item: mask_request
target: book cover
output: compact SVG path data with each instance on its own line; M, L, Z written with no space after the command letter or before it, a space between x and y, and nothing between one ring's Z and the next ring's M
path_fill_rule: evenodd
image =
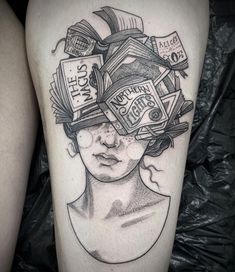
M183 70L187 68L188 66L188 58L182 43L177 32L176 31L166 36L158 37L151 37L152 46L153 50L157 53L164 59L168 60L174 69Z
M66 59L61 61L59 66L53 76L54 81L52 82L50 91L51 95L51 100L53 103L52 107L53 107L57 122L60 123L78 120L84 112L89 113L89 112L98 108L96 101L97 97L97 90L90 83L91 74L93 70L94 65L100 68L103 63L103 59L102 55L91 55L93 56L88 56L73 58Z
M98 33L96 31L86 20L81 20L81 21L70 27L68 29L66 37L66 41L64 50L65 52L66 53L75 57L90 55L94 49L95 46L97 42L101 42L102 40Z
M103 101L99 105L108 119L116 122L115 127L119 132L121 134L127 133L131 133L139 128L143 126L154 125L160 124L166 121L168 117L163 104L161 100L156 91L152 81L150 80L145 80L141 82L136 82L136 76L132 83L132 78L127 78L125 83L129 82L130 83L117 89L113 88L107 90L104 97ZM123 84L119 83L120 87ZM119 123L118 128L117 123Z

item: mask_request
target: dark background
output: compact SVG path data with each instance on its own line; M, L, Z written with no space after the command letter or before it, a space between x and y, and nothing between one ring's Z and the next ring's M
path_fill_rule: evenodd
M210 2L210 29L207 50L200 85L187 161L179 215L174 246L170 264L169 272L235 272L235 1L223 1L216 0ZM53 215L47 157L41 125L40 125L33 159L32 163L22 221L13 265L12 272L46 272L58 271L55 250L53 222ZM22 23L24 25L27 5L27 0L8 0L9 3Z

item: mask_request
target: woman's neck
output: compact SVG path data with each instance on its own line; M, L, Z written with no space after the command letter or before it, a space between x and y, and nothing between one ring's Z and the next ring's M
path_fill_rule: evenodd
M123 178L119 180L111 182L103 182L98 180L87 171L87 185L85 193L87 194L87 198L90 199L89 204L89 209L92 213L94 217L105 218L114 205L125 207L127 207L135 193L139 183L141 182L141 177L140 179L138 167L136 167L130 174Z

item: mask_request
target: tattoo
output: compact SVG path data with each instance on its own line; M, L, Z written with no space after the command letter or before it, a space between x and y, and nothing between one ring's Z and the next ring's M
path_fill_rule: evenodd
M155 157L160 156L164 150L174 146L174 138L179 136L188 130L188 124L180 118L193 109L193 102L184 98L180 82L186 79L187 75L185 71L188 67L188 58L177 31L163 37L149 36L144 33L144 27L142 18L131 13L110 7L104 7L94 13L107 22L112 34L103 40L95 29L84 19L68 28L67 35L59 41L52 53L55 54L58 45L61 41L65 42L64 52L68 54L68 58L61 60L54 74L50 90L52 106L57 124L62 124L66 135L72 140L72 152L68 151L72 160L76 154L81 158L86 170L86 187L83 193L74 201L67 204L68 214L73 230L79 242L90 255L101 262L113 264L130 262L143 256L154 246L161 235L167 220L171 200L171 196L160 186L157 177L160 171L153 164L147 165L145 161L146 156Z

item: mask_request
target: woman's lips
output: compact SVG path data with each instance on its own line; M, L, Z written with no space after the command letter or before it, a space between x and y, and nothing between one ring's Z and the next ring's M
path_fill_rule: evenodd
M116 164L122 161L118 159L117 158L117 157L113 155L109 155L104 153L100 153L96 154L93 154L100 163L107 166L111 166Z

